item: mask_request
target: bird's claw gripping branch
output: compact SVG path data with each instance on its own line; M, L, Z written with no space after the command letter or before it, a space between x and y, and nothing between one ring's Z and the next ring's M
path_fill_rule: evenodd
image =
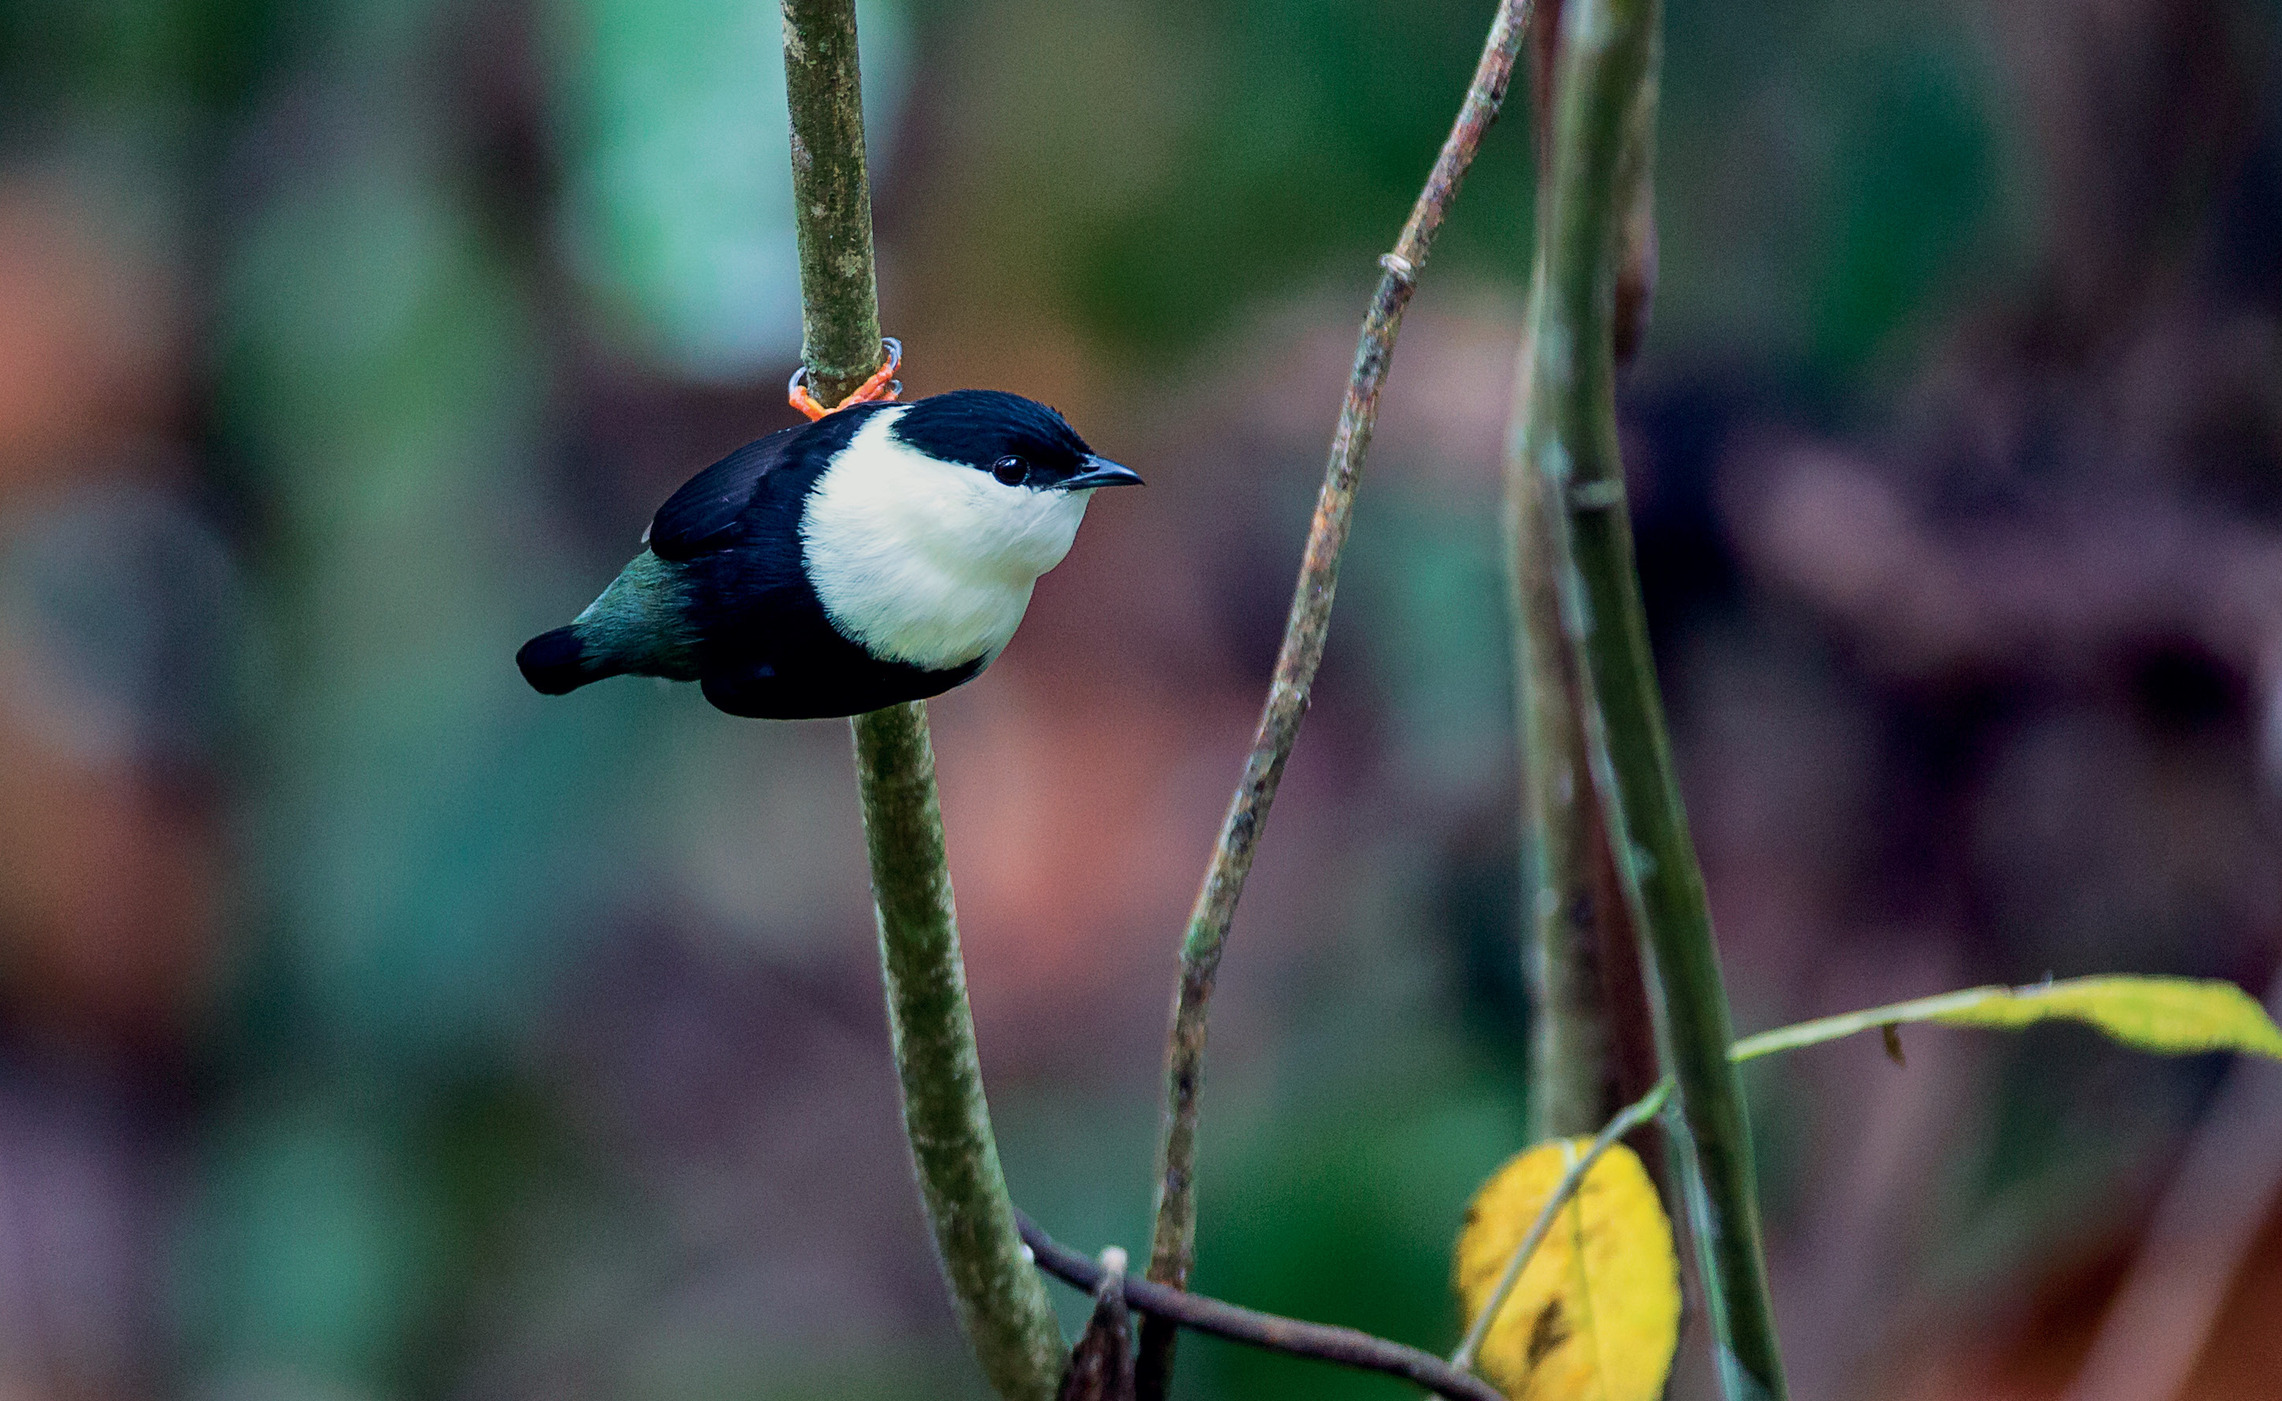
M877 371L837 404L827 407L814 398L807 388L808 371L806 365L796 368L788 382L788 403L812 421L819 420L831 413L863 403L895 401L903 386L894 377L900 366L902 348L899 340L883 336L882 345L886 359Z

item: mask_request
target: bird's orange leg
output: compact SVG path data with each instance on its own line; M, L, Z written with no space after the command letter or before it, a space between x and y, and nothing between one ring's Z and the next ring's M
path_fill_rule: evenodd
M827 407L815 399L806 388L807 371L805 365L794 372L788 384L788 402L813 422L829 414L862 403L894 401L900 393L901 385L894 377L899 367L902 353L900 342L893 338L882 338L886 360L876 372L837 404Z

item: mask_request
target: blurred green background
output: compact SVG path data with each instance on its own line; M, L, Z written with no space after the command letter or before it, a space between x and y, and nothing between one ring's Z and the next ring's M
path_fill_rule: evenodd
M685 688L627 680L548 702L521 685L513 650L596 593L674 485L731 447L781 426L799 335L776 12L765 0L0 0L0 1396L10 1401L981 1396L935 1274L897 1127L844 724L733 722ZM1669 1L1658 172L1663 282L1624 410L1642 569L1739 1020L1744 1029L1962 984L2121 969L2231 977L2263 993L2282 945L2282 11L2270 0ZM1151 487L1100 507L1003 661L933 710L985 1064L1017 1200L1071 1244L1142 1246L1174 939L1251 729L1364 301L1479 53L1486 0L1015 0L970 4L861 4L887 330L905 339L911 393L985 384L1046 398ZM1498 477L1532 220L1526 104L1515 101L1459 200L1398 351L1323 678L1223 971L1204 1127L1200 1289L1448 1349L1448 1246L1474 1184L1522 1142L1526 1022ZM2020 1398L2116 1394L2093 1339L2157 1337L2185 1357L2180 1396L2268 1398L2282 1369L2282 1098L2217 1060L2156 1063L2056 1031L1912 1035L1906 1072L1851 1044L1751 1071L1780 1316L1801 1397ZM1192 1341L1181 1397L1401 1397L1395 1384ZM2111 1298L2167 1267L2210 1299L2141 1336ZM2184 1256L2147 1222L2184 1201L2209 1238ZM1673 1395L1711 1394L1693 1353Z

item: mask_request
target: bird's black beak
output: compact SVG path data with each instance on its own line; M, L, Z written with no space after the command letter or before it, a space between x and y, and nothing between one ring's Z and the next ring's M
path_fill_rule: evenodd
M1142 478L1130 469L1098 456L1088 456L1083 463L1084 470L1058 484L1063 491L1075 491L1110 486L1143 484Z

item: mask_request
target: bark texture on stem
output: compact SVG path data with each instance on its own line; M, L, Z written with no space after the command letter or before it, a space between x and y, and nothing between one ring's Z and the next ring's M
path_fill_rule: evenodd
M988 1378L1001 1394L1016 1401L1047 1401L1055 1395L1065 1359L1058 1326L1042 1284L1025 1257L990 1123L966 990L924 704L915 702L855 717L852 724L896 1066L901 1084L903 1117L924 1202L958 1314Z
M854 717L851 723L903 1117L921 1191L957 1314L987 1378L1008 1401L1053 1401L1064 1366L1063 1341L1043 1286L1024 1255L990 1124L967 996L924 705L913 703ZM804 360L812 392L825 404L838 403L877 368L881 351L853 0L783 0L784 43L804 317Z
M881 346L854 0L782 0L786 87L791 123L791 151L803 308L803 362L808 371L810 392L824 405L836 404L880 366Z
M1177 1287L1185 1284L1194 1255L1196 1135L1209 1003L1225 939L1251 866L1254 851L1304 714L1325 643L1339 567L1378 405L1400 323L1441 223L1506 92L1526 24L1530 0L1502 0L1456 121L1392 252L1380 259L1384 270L1365 318L1267 700L1185 933L1167 1055L1165 1116L1158 1160L1156 1221L1147 1278ZM1143 1326L1138 1378L1141 1401L1161 1401L1168 1386L1176 1332L1168 1322L1152 1317Z
M1535 341L1525 338L1519 358L1515 401L1506 444L1504 516L1520 762L1524 890L1531 904L1522 913L1525 976L1531 1001L1530 1138L1535 1141L1582 1135L1604 1121L1613 1105L1610 1010L1599 965L1604 950L1633 935L1610 881L1612 863L1588 764L1583 724L1584 681L1562 633L1559 585L1542 514L1550 503L1524 447L1534 401ZM1536 248L1547 246L1552 205L1555 68L1563 0L1541 0L1530 23Z
M1638 948L1587 760L1579 672L1561 633L1558 587L1538 513L1549 501L1522 448L1532 401L1534 344L1524 341L1506 450L1505 526L1519 711L1525 891L1533 903L1522 912L1526 974L1532 1001L1531 1130L1534 1139L1584 1135L1648 1091L1663 1075L1654 1043ZM1653 64L1647 89L1628 122L1627 190L1613 342L1619 367L1631 360L1645 332L1656 275L1652 164L1655 111ZM1546 247L1552 203L1553 121L1561 0L1540 0L1529 26L1537 185L1537 247ZM1643 1143L1642 1156L1663 1176L1660 1145Z
M1604 1122L1613 1093L1609 1017L1600 964L1605 935L1631 936L1620 895L1608 885L1607 836L1592 781L1582 723L1584 692L1580 666L1564 641L1556 567L1546 547L1548 496L1522 447L1527 413L1517 411L1507 457L1506 514L1522 744L1524 858L1532 907L1523 913L1532 1018L1531 1139L1542 1140L1583 1135ZM1531 355L1525 350L1519 404L1528 404Z
M1644 932L1661 1050L1679 1085L1686 1132L1677 1138L1723 1385L1731 1401L1783 1397L1784 1381L1765 1277L1749 1138L1739 1086L1727 1055L1732 1033L1703 886L1679 795L1639 595L1616 427L1614 386L1620 264L1640 257L1635 220L1652 145L1642 107L1654 103L1658 13L1655 0L1566 0L1556 65L1551 203L1532 296L1530 404L1521 452L1557 509L1540 512L1559 597L1562 626L1586 692L1581 728L1632 922Z

